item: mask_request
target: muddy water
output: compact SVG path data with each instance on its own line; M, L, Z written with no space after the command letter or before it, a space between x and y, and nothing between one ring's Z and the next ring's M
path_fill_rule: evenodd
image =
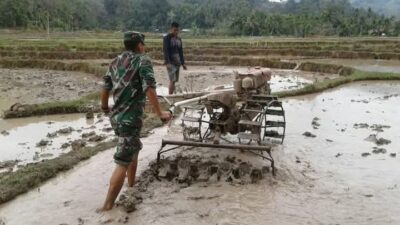
M275 70L272 77L270 82L271 88L274 92L282 91L284 90L299 89L305 86L306 85L314 83L314 81L323 79L323 78L328 76L320 75L318 76L314 74L315 75L306 75L302 72L290 70ZM211 85L211 86L203 90L206 91L212 91L222 86L220 85ZM233 85L223 85L225 89L229 88L233 88ZM330 75L330 79L332 79L334 75Z
M34 190L25 195L18 198L14 201L4 205L0 209L0 217L8 224L20 224L22 218L18 218L17 214L24 211L24 219L27 224L78 224L79 217L84 220L86 224L98 224L105 217L93 212L101 205L107 190L108 180L114 165L112 157L114 151L111 150L101 153L82 163L70 172L61 175L42 186L39 191ZM154 130L155 134L142 140L145 144L140 157L139 162L142 166L138 172L142 171L152 158L159 147L160 137L164 136L167 132L166 127ZM112 213L117 218L125 217L125 213L116 210ZM63 215L55 217L50 215L55 212ZM17 207L21 204L26 206L21 208ZM26 210L28 208L33 210Z
M360 70L364 71L375 72L383 72L400 73L400 61L390 60L378 60L358 59L312 59L308 60L303 60L306 62L310 62L324 63L341 65L353 67Z
M94 131L99 135L105 135L110 139L112 135L102 130L104 128L109 127L109 123L107 119L103 117L87 120L84 114L71 114L69 115L63 115L36 117L26 118L20 119L0 120L1 128L3 130L7 130L8 135L0 135L0 161L14 160L16 159L20 160L20 164L24 164L37 161L44 158L48 159L56 157L61 154L69 151L71 147L63 148L60 147L66 143L70 143L75 140L81 139L82 134ZM70 127L74 130L70 133L66 134L59 134L55 137L47 137L47 133L53 133L65 128L69 128ZM37 143L42 140L46 140L50 142L48 146L41 147L37 147Z
M83 73L34 69L0 69L0 115L5 110L9 109L11 105L16 103L29 104L69 100L78 98L99 89L100 79L92 75ZM23 119L7 120L0 119L0 132L7 131L10 135L0 135L0 161L20 159L22 164L42 159L41 155L47 158L52 158L70 149L66 148L62 152L60 146L64 143L69 142L79 137L77 131L73 134L60 136L56 138L52 138L52 145L44 148L37 148L35 144L42 139L46 139L47 133L67 127L72 126L77 130L79 129L86 133L84 129L87 124L82 115L74 115L64 116L59 116ZM54 124L47 124L47 122L53 120L57 122ZM91 121L96 124L99 121Z
M398 108L400 101L399 82L386 83L382 82L362 82L341 87L323 94L297 98L289 100L286 105L289 121L289 130L284 149L285 155L281 156L294 159L297 155L300 159L301 163L297 166L304 175L313 181L312 185L316 186L309 189L310 194L303 193L288 199L302 205L304 211L312 214L315 223L330 224L396 224L400 223L398 208L400 193L398 188L400 181L399 159L390 157L388 153L400 153L400 142ZM392 144L381 146L387 150L387 154L373 154L372 151L376 144L364 140L372 134L391 140ZM354 129L354 123L382 124L392 126L382 132L377 132L370 129ZM314 117L318 117L321 125L317 131L312 128L311 122ZM309 131L318 136L314 139L298 136L305 131ZM365 158L360 155L367 152L372 155ZM309 218L302 221L313 221ZM310 202L304 204L301 200ZM300 117L305 119L295 119Z
M314 83L315 81L319 81L325 79L331 79L335 78L335 75L330 74L330 75L325 74L311 73L304 73L303 71L285 70L273 70L273 75L270 82L271 86L271 89L275 92L286 90L297 89L304 87L305 85Z
M180 79L177 85L177 92L211 91L218 87L225 86L225 88L232 87L234 78L234 71L247 71L249 67L210 66L192 66L186 71L182 70L180 73ZM272 72L271 86L273 91L277 91L300 88L307 84L312 83L319 80L336 78L334 75L291 70L274 70ZM168 87L169 82L165 67L159 66L154 67L157 83L163 87Z
M206 188L201 185L197 185L171 192L160 187L151 199L146 199L133 214L126 214L118 208L109 213L101 215L94 213L95 208L102 204L112 167L112 150L99 154L71 171L56 178L41 187L40 191L34 190L1 207L0 216L7 224L79 224L80 220L87 224L119 224L128 218L129 224L368 224L400 224L398 206L400 202L399 158L390 157L389 153L400 153L400 133L398 111L400 82L363 82L344 86L321 94L287 99L285 105L288 121L288 130L285 145L276 150L275 155L279 170L276 178L267 177L261 184L242 186L233 186L226 183L210 184ZM142 172L147 163L154 158L159 146L160 138L167 134L166 128L155 130L155 134L143 140L145 147L140 157L140 168ZM392 141L389 145L380 146L387 150L387 154L373 154L372 151L376 144L363 140L373 133ZM379 133L370 129L354 129L354 123L382 124L392 126ZM317 138L309 138L302 135L306 130L316 134ZM311 123L314 117L318 117L319 129L314 129ZM262 163L259 159L243 155L244 159ZM360 155L366 152L372 153L367 158Z

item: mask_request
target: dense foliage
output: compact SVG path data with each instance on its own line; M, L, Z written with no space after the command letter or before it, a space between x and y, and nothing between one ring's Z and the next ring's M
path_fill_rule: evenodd
M0 0L0 28L46 29L49 23L51 29L67 31L90 29L124 30L131 29L145 31L165 31L171 21L177 21L181 23L183 28L189 29L194 35L203 34L236 35L273 35L298 36L302 37L314 35L337 35L342 36L389 35L396 36L400 34L400 21L392 17L386 17L376 13L369 9L363 9L354 8L348 0L289 0L283 3L271 2L267 0L67 0Z

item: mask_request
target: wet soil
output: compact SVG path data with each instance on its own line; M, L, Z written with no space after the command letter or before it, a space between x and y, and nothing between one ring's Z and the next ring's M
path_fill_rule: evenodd
M214 66L191 66L188 71L181 70L180 75L180 80L177 84L177 92L211 91L215 89L225 88L229 88L233 87L233 82L235 78L234 71L247 71L248 67L215 66ZM272 72L271 87L273 92L287 90L298 89L308 84L326 79L338 78L338 75L319 73L290 70L281 70L273 69ZM167 72L165 66L156 66L155 68L156 79L159 85L163 87L168 87L169 82Z
M138 205L142 203L144 199L152 198L160 187L166 192L171 193L177 193L186 188L193 186L197 186L206 188L210 185L226 182L232 185L246 185L259 183L264 178L269 175L271 169L267 165L260 167L254 166L251 162L247 162L233 156L227 155L222 157L218 154L212 155L204 154L180 154L172 156L162 159L159 163L152 161L149 165L149 169L145 170L140 176L135 187L128 190L121 195L117 203L118 206L122 206L127 212L132 212L136 210ZM189 197L189 199L196 200L200 200L211 199L211 197L198 196L196 197ZM212 197L217 199L220 195Z
M201 182L176 189L177 183L163 182L159 185L149 186L154 194L145 198L134 213L126 213L124 207L119 207L106 214L95 214L95 209L101 205L107 190L108 182L113 167L112 158L113 150L102 153L62 176L54 179L41 187L40 192L34 191L0 207L0 216L6 224L79 224L120 224L125 222L136 224L286 224L393 224L400 223L398 211L399 199L399 159L392 156L399 154L400 136L398 111L399 98L398 93L400 82L359 82L330 90L320 94L284 99L287 121L287 134L284 145L274 150L273 154L277 163L278 170L277 177L267 176L257 184L233 185L228 182L218 182L205 185ZM139 159L139 174L147 170L149 164L155 157L162 137L169 135L179 139L175 132L169 133L167 128L155 129L153 136L143 139L144 147ZM217 154L222 159L229 155L258 167L265 165L265 161L242 152L213 149L197 149L185 148L180 154L200 154L205 157ZM380 148L376 143L363 140L373 133L392 142L384 147L388 153L374 154L373 151ZM379 132L369 128L356 128L353 124L366 124L370 126L374 124L387 125ZM311 138L302 136L305 131L311 131L317 137ZM313 129L315 118L318 118L318 129ZM177 155L179 151L169 153L166 157ZM373 153L367 157L361 156L364 152Z
M36 69L0 69L0 111L8 109L15 103L28 104L33 104L68 100L77 99L99 89L100 85L101 79L89 74L73 72L44 70Z
M77 99L101 88L102 78L87 74L74 72L57 71L34 69L0 69L0 89L1 93L0 102L0 111L6 110L16 103L25 104L33 104L58 101ZM188 71L181 71L180 82L177 83L177 92L211 91L222 86L226 88L232 87L234 76L233 71L247 70L247 67L206 66L191 66ZM273 70L273 77L271 83L272 89L276 91L300 88L307 84L312 83L318 80L335 78L335 75L303 72L291 70ZM160 94L166 94L169 82L167 72L165 66L154 66L156 79L159 85L159 90ZM91 62L95 63L104 62L101 64L107 64L102 60Z
M399 73L400 71L400 61L396 60L385 60L361 59L363 60L357 59L308 59L306 60L299 60L301 63L301 61L308 62L325 63L339 65L348 66L362 71L373 72L384 72Z

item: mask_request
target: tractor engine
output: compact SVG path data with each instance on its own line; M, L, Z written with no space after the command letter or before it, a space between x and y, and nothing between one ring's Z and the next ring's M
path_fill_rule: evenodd
M255 68L246 72L238 73L240 72L235 72L234 90L239 97L249 97L249 93L263 94L270 95L271 91L268 81L272 80L271 79L271 73L270 69L266 68Z

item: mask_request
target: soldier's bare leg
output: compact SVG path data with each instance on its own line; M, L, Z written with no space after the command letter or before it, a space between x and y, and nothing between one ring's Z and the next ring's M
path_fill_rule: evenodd
M135 184L136 173L138 164L138 157L139 153L136 153L133 158L133 160L131 164L129 166L127 172L128 181L128 185L129 187L133 187Z
M112 209L114 205L114 203L119 193L122 188L126 175L128 167L126 166L117 165L114 171L110 180L110 184L107 196L104 204L100 211L108 211Z

